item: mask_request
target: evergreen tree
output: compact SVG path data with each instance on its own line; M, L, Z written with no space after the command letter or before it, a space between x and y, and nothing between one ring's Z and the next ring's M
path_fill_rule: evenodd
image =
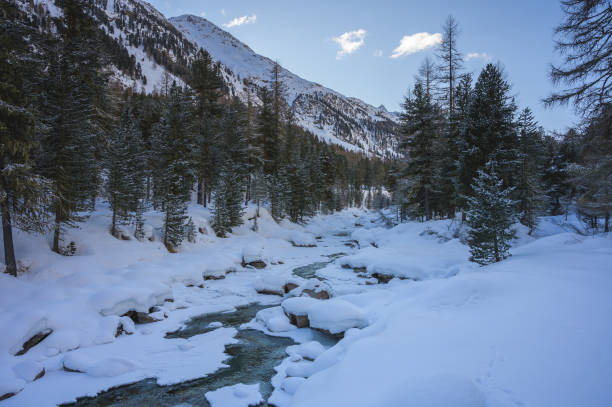
M145 186L144 182L145 174L144 166L145 162L143 140L138 122L134 114L131 100L127 100L123 108L119 124L112 133L107 154L107 165L106 190L113 213L112 219L111 234L117 237L116 223L127 223L138 210L144 198L145 192Z
M190 201L190 196L195 177L193 152L195 148L195 137L190 99L184 90L174 83L170 87L168 98L162 110L160 121L154 126L153 135L155 150L155 156L158 164L154 174L154 187L156 199L160 204L165 215L164 220L164 243L169 251L174 251L181 243L185 236L184 226L187 219L187 206Z
M541 163L543 155L542 134L541 130L537 125L530 109L526 107L520 114L518 119L519 153L519 172L515 194L518 203L519 217L520 222L529 228L529 235L533 232L537 224L538 217L542 210L545 203L545 196L541 186Z
M260 199L253 196L257 193L253 190L256 188L257 177L261 175L260 172L263 168L264 161L263 154L262 144L260 140L260 136L255 124L255 109L253 105L251 92L247 85L246 127L245 132L246 144L246 161L245 165L247 182L246 182L245 205L254 198L259 206ZM259 211L256 215L259 216Z
M417 82L414 87L412 96L405 99L402 120L402 148L407 152L409 159L404 174L408 179L408 188L407 195L408 205L414 207L414 215L428 220L432 218L436 199L438 176L438 170L436 160L436 143L439 137L439 122L441 118L439 108L432 102L431 97L426 91L421 82Z
M57 3L62 9L62 17L57 18L56 25L59 37L57 41L51 34L45 47L48 63L42 85L42 103L41 112L48 131L42 145L42 151L38 161L42 174L54 182L54 201L51 206L55 219L53 243L52 250L61 254L60 243L63 229L80 219L77 212L88 208L87 201L92 202L97 194L100 167L97 156L107 120L104 113L108 74L103 70L103 56L97 51L99 43L99 33L95 22L89 13L93 4L86 0L62 0Z
M243 198L242 183L243 179L237 167L237 164L231 161L227 161L222 168L215 186L213 216L213 227L217 235L221 237L225 237L227 233L231 232L232 227L238 226L242 224L242 216L244 212L242 205Z
M36 40L37 32L32 23L23 16L19 6L11 0L0 3L0 89L0 206L2 221L6 272L15 276L17 271L12 230L14 226L26 231L43 231L47 226L46 206L51 195L49 183L38 175L33 168L33 152L39 146L36 134L40 129L36 117L38 113L32 107L32 87L31 78L38 76L37 70L41 57L28 42Z
M185 236L188 242L193 243L197 242L196 241L196 235L195 226L193 221L191 217L190 216L185 226Z
M244 107L237 98L234 98L225 111L221 126L222 130L223 146L222 168L217 182L214 188L215 204L213 212L214 223L213 227L219 236L224 236L234 227L242 224L243 207L242 206L244 190L247 158L248 142L246 133L247 123L247 113Z
M210 195L219 164L218 157L219 144L217 138L219 122L222 110L220 100L224 92L223 80L219 71L220 67L214 63L209 53L201 48L196 55L191 67L190 84L195 93L196 104L195 111L195 119L197 123L197 142L199 150L197 164L197 202L205 206Z
M511 198L512 188L504 188L502 179L498 177L495 170L498 164L490 160L486 165L484 170L479 170L472 186L473 196L467 197L468 207L467 222L471 229L469 233L470 260L481 265L485 265L501 261L509 256L510 241L514 236L514 232L511 228L514 220L513 211L514 202Z
M260 93L261 107L257 122L257 130L260 135L261 144L261 148L263 152L264 170L265 174L272 174L276 172L277 168L279 153L279 136L275 122L274 107L274 100L271 94L267 88L262 88Z
M468 196L472 194L471 183L478 170L484 166L486 162L493 158L499 163L498 174L504 181L504 186L514 186L518 163L516 147L518 143L514 120L514 115L516 108L510 92L510 86L504 78L500 68L492 64L488 64L480 74L473 90L467 119L465 134L462 141L460 183L461 194Z

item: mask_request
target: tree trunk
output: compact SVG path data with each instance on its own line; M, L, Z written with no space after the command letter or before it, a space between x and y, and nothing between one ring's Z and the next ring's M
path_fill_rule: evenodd
M425 195L424 199L425 209L425 216L426 220L430 220L431 218L430 210L429 205L429 193L428 189L425 189Z
M4 247L6 270L7 273L15 277L16 277L16 270L17 272L13 240L12 227L9 208L6 199L2 203L1 207L2 213L3 239L4 243Z
M199 177L197 183L197 204L203 204L203 198L202 200L203 190L203 184L202 186L203 181L202 181L201 177Z
M54 233L52 251L57 252L55 253L61 254L59 246L60 236L60 223L56 214L55 222Z
M605 218L604 229L604 233L608 233L609 231L609 225L610 213L606 213Z
M116 236L116 209L113 209L112 220L111 233L115 238Z
M250 176L247 176L247 181L245 199L245 206L247 206L249 201L250 201L250 195L251 181Z

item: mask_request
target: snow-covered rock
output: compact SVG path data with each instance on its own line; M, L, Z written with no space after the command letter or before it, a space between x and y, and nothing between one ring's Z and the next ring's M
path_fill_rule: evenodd
M295 393L299 387L306 379L301 377L286 377L288 378L284 379L281 385L281 389L287 393L291 395L295 394Z
M206 393L205 396L212 407L253 407L258 405L264 401L259 390L259 384L246 385L241 383L235 385L223 387L219 389Z
M307 309L307 314L311 327L323 330L333 334L339 334L344 332L351 328L362 328L368 325L367 317L363 311L349 302L341 299L332 299L327 301L321 301L311 305Z
M18 377L28 382L31 382L40 378L44 376L45 372L45 368L42 364L32 361L23 361L14 366L13 370Z
M281 305L284 312L289 318L290 323L300 328L309 327L310 325L308 318L308 308L320 300L309 297L293 297L283 301Z
M264 324L267 329L272 332L285 332L296 328L291 325L288 317L284 313L281 307L270 307L259 311L256 315L256 320Z
M307 360L313 360L317 358L321 354L326 350L321 343L316 341L310 341L301 344L290 347L287 350L288 354L296 354L303 358Z
M294 246L299 247L316 247L316 240L313 234L298 231L293 231L290 235L290 241Z

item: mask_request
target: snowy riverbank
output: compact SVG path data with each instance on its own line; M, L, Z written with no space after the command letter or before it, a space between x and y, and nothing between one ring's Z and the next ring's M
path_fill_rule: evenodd
M237 327L225 326L187 338L165 338L166 333L178 330L192 317L257 302L271 305L246 326L272 334L291 336L305 347L290 347L272 382L276 388L270 401L282 406L573 406L578 405L603 406L611 404L612 353L608 350L611 340L612 240L608 237L587 237L576 234L559 218L545 218L534 238L520 233L510 260L483 269L468 262L468 248L460 242L458 224L448 221L403 224L387 230L378 213L350 210L335 215L314 217L305 227L285 222L278 226L263 210L258 232L251 231L251 220L227 239L214 238L208 225L208 211L191 207L191 215L200 231L197 243L186 243L179 254L169 255L158 239L142 242L117 240L108 234L109 214L103 206L79 229L70 233L77 244L77 256L63 257L50 252L45 239L17 234L17 255L29 260L30 271L17 279L0 274L0 323L4 332L0 340L0 394L18 393L0 404L8 406L51 406L96 393L117 385L154 377L161 386L205 376L226 365L225 346L236 342ZM292 307L311 319L310 325L331 333L344 332L344 338L326 350L312 341L315 331L290 325L285 300L306 290L315 296L323 290L333 299L312 299ZM293 269L313 263L322 264L315 273L324 282L292 275ZM23 344L38 333L49 335L22 355ZM153 212L147 218L153 232L160 222ZM160 321L134 325L132 319L149 317ZM261 270L246 264L262 260L267 266ZM45 368L44 377L32 381Z

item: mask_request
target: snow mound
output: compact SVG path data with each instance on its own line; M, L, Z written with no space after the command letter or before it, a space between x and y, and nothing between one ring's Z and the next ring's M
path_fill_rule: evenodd
M281 389L290 395L296 394L295 393L299 387L306 379L301 377L289 377L285 379L284 379L281 385Z
M294 246L303 247L316 247L316 240L313 234L299 231L296 230L291 232L289 236L290 241Z
M258 242L253 242L252 244L247 246L243 248L242 256L244 263L249 263L263 260L263 245Z
M333 299L326 301L321 301L313 304L307 308L307 312L311 327L325 330L333 334L338 334L346 331L351 328L362 328L368 325L368 321L365 314L361 309L350 303L341 299Z
M309 308L320 301L313 298L307 297L294 297L284 300L281 304L283 311L287 314L299 316L303 316L308 315Z
M23 361L14 366L13 370L18 377L28 382L34 381L44 370L43 365L39 363L31 361Z
M290 347L291 348L286 351L290 354L296 354L305 359L309 360L313 360L317 358L321 353L325 352L325 348L319 342L315 341L310 341L308 342Z
M259 390L259 384L247 385L240 383L235 385L223 387L214 391L208 392L204 395L212 407L243 407L256 406L263 402L263 399Z
M280 307L271 307L259 311L256 315L256 320L264 324L267 329L272 332L285 332L296 328L292 325L291 325L287 316L283 313L283 309Z
M66 355L63 360L63 364L64 368L70 371L82 373L86 373L91 376L96 377L116 377L134 370L138 367L134 363L126 359L114 357L102 359L97 361L82 353L77 352L73 352Z
M457 375L443 374L439 374L433 376L421 378L411 378L389 392L381 404L387 407L445 407L449 406L458 407L484 407L487 405L482 394L472 381L468 379Z

